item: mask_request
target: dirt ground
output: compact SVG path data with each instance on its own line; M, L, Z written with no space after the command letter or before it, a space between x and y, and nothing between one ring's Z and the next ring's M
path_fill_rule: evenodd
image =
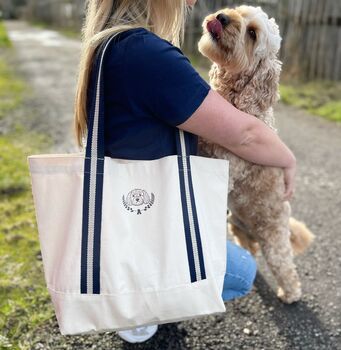
M298 269L303 283L304 296L301 302L290 306L284 305L278 301L274 293L274 282L261 257L258 258L259 270L254 289L247 297L226 304L227 313L219 316L161 326L156 336L143 345L132 345L125 343L113 332L93 336L63 337L59 334L55 318L37 329L32 340L32 349L161 349L232 349L273 350L278 349L299 350L326 350L341 349L341 198L341 126L308 114L295 108L279 105L276 109L277 124L281 137L294 152L298 160L297 190L292 203L294 216L307 224L316 235L316 241L306 254L297 258ZM76 151L71 131L73 105L80 46L79 41L66 38L55 32L34 28L22 22L7 22L6 26L16 51L16 65L27 79L35 96L33 108L38 112L30 122L32 128L49 134L54 140L54 151L63 153Z

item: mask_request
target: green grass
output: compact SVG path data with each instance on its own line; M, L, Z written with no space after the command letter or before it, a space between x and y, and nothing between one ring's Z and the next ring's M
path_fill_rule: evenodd
M11 47L11 42L8 37L5 27L2 21L0 19L0 48L6 48Z
M25 88L24 84L21 79L19 79L12 69L9 66L3 57L5 56L4 53L11 47L11 43L8 38L6 30L2 22L0 20L0 87L0 121L8 115L10 111L11 111L18 107L22 101L23 95Z
M0 57L0 120L6 117L10 111L15 109L22 103L23 95L25 88L25 84L17 76L14 72L8 65L5 60Z
M302 108L313 114L320 116L333 121L341 122L341 82L315 81L314 82L295 84L282 84L280 88L282 102Z
M31 349L30 345L26 339L40 324L53 316L53 311L45 284L38 237L27 159L28 155L40 153L50 145L50 141L43 135L37 134L27 130L14 119L18 110L28 115L30 112L24 102L28 88L25 84L15 73L6 60L7 54L0 58L0 123L8 119L12 120L14 127L6 134L0 134L0 349ZM2 48L1 54L9 49Z
M16 135L0 136L0 180L1 186L0 217L0 349L4 348L6 343L12 345L11 349L19 348L20 338L41 323L52 317L53 311L50 305L48 293L45 286L36 223L27 162L26 157L39 151L28 143L19 141Z

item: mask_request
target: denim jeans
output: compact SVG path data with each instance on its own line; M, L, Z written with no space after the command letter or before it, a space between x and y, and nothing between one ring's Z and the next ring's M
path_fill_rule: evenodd
M252 255L246 250L238 246L230 241L227 241L227 264L226 271L223 288L222 297L224 301L228 301L237 298L241 297L249 293L252 288L253 284L256 274L257 268L256 263Z

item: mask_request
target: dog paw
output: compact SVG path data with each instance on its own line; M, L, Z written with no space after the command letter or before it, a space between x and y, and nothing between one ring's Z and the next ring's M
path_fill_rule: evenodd
M282 288L279 288L277 294L278 298L283 302L287 304L291 304L300 300L302 295L301 289L300 288L296 290L288 292L289 291L285 292Z

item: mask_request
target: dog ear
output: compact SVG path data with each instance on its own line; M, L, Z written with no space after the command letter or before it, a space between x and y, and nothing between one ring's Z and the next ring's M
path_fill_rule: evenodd
M133 191L129 192L126 199L126 203L130 206L133 204L132 201L132 192Z
M144 189L143 192L143 196L144 202L145 204L149 204L150 200L150 198L148 194Z
M274 105L274 103L278 101L279 97L279 81L282 63L277 58L273 57L274 58L267 58L260 61L256 69L252 78L238 97L236 97L235 103L238 108L250 114L256 115L262 113Z

